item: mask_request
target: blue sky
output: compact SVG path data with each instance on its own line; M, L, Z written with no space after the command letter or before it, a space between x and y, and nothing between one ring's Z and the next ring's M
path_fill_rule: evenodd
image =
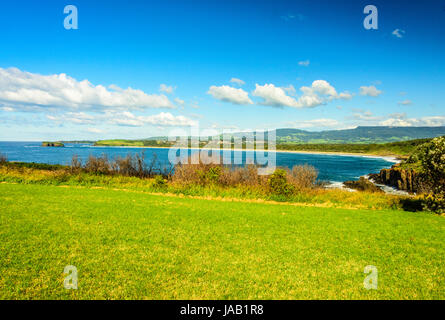
M138 138L167 134L173 129L198 125L202 129L262 129L288 127L315 130L350 128L359 125L402 125L406 126L445 125L445 1L259 1L184 1L17 1L0 2L0 140L16 140ZM378 8L378 30L367 30L363 27L364 7L370 3ZM63 10L70 3L78 8L78 30L65 30L63 23L66 15Z

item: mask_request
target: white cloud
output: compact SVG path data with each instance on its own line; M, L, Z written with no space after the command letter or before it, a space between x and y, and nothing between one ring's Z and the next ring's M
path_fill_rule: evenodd
M252 100L249 97L247 92L242 89L239 89L224 85L219 87L215 86L210 87L207 93L211 95L216 99L223 101L228 102L235 104L242 105L253 104Z
M256 83L256 88L253 92L253 95L261 98L264 100L260 103L263 105L278 107L283 107L283 106L299 108L302 107L297 100L287 95L284 89L280 87L277 87L273 84L266 84L262 86L257 84Z
M289 88L284 89L271 84L260 85L256 84L256 88L252 94L263 99L263 100L260 104L269 106L280 107L284 106L298 108L308 108L315 107L335 99L349 99L353 96L346 92L338 94L334 87L324 80L317 80L312 83L311 87L304 86L299 89L304 93L298 99L288 96L285 91Z
M242 80L237 78L233 78L229 81L232 83L234 83L240 86L244 85L246 83Z
M149 116L135 115L128 111L106 111L105 113L89 114L82 112L75 113L73 112L57 115L46 115L46 118L57 123L71 123L79 125L94 125L107 123L112 125L135 126L154 125L161 126L192 126L197 125L197 121L191 119L183 116L175 116L170 113L162 112L158 114Z
M167 94L171 94L175 91L176 87L168 86L164 84L161 84L159 90L161 92L163 92Z
M91 133L103 133L103 130L96 128L87 128L86 130Z
M113 109L170 108L175 108L171 102L165 95L147 94L140 90L130 88L124 89L112 84L108 88L102 85L93 85L87 80L79 81L65 74L43 75L24 72L16 68L4 69L0 68L0 103L12 103L17 106L22 105L23 107L30 106L61 108L69 108L77 110L83 109L83 110L96 108L103 109Z
M405 31L400 29L396 29L392 32L392 36L393 35L398 38L402 38L405 34Z
M63 123L67 122L72 123L84 125L82 124L92 124L95 122L95 118L93 115L87 114L83 112L67 112L67 113L60 115L46 115L46 118L52 121Z
M374 116L372 112L368 111L360 110L361 109L356 109L353 111L357 111L353 114L352 118L356 120L365 121L377 121L382 119L382 117L376 116Z
M287 86L289 87L283 87L283 88L289 95L294 96L296 95L296 90L294 86L292 85Z
M0 109L7 112L12 112L15 110L13 108L6 106L2 107Z
M338 120L332 119L315 119L311 120L304 120L300 121L288 122L288 125L290 125L297 128L303 128L324 127L335 127L339 125L340 124Z
M372 86L361 86L360 89L360 94L364 96L370 96L375 97L379 96L382 92L383 91L378 90L375 86L371 85Z
M305 66L306 67L310 65L310 60L304 60L306 61L301 61L297 63L301 66Z
M185 101L179 98L175 98L174 101L178 104L182 106L185 104Z
M414 126L445 126L445 116L431 116L419 118L407 118L405 114L397 114L392 117L386 120L380 122L381 125L388 126L403 126L407 127Z
M114 114L110 120L111 123L114 124L126 126L141 126L146 125L169 126L197 126L197 121L187 118L183 116L175 116L170 113L162 112L160 114L149 116L138 116L126 111L124 112Z
M412 101L407 99L408 100L401 101L397 103L400 105L411 105L412 103Z

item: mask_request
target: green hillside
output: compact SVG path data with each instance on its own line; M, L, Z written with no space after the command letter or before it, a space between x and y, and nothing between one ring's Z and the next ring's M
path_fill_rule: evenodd
M389 127L378 126L374 127L358 127L354 129L336 130L314 132L296 129L276 129L277 144L282 145L293 144L310 144L314 145L327 144L379 144L420 139L432 138L445 135L445 127ZM170 147L173 143L168 141L167 137L160 136L145 139L129 140L118 139L110 140L101 140L96 142L95 145L100 146L140 146L163 147ZM233 137L242 137L245 133L234 133ZM293 149L284 147L281 149ZM265 137L267 140L267 133Z
M445 135L445 127L388 127L380 126L370 127L360 126L354 129L335 130L316 132L312 132L295 129L277 129L277 143L307 143L314 144L327 143L331 144L336 143L355 143L359 144L378 143L384 143L429 138Z

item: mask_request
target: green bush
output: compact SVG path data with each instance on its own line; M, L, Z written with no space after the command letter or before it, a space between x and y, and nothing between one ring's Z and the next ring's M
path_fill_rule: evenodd
M207 172L205 178L206 182L213 183L217 183L222 173L222 168L218 166L219 167L211 167Z
M424 178L430 186L431 192L426 196L424 201L426 208L432 211L440 213L445 212L445 135L431 140L430 142L423 145L419 154L419 158L421 163Z
M293 194L294 190L294 187L288 182L287 178L287 174L285 170L283 169L276 169L274 173L270 176L268 180L268 184L270 191L272 194L281 196L288 197Z
M154 180L153 185L156 189L163 189L167 188L167 183L165 179L160 175L156 175Z
M423 203L424 209L434 212L439 213L445 213L445 199L444 195L438 194L426 194L423 199Z

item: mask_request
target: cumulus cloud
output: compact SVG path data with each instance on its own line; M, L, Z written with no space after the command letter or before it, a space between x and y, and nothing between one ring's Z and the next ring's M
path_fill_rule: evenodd
M289 87L283 87L283 88L288 94L292 96L296 95L296 90L294 86L292 85L287 86Z
M400 29L395 29L392 33L392 35L398 38L402 38L405 34L405 31Z
M378 90L375 86L371 85L372 86L361 86L360 89L360 94L364 96L368 96L375 97L379 96L382 92L383 91Z
M140 90L131 88L123 89L115 85L111 85L108 87L101 85L94 85L87 80L79 81L65 74L43 75L25 72L16 68L0 69L0 103L27 107L32 106L52 108L69 108L77 110L96 109L118 109L167 108L174 108L174 106L168 98L164 95L148 94Z
M408 100L401 101L397 103L400 105L411 105L412 103L412 101L407 99Z
M305 66L306 67L310 65L310 60L304 60L306 61L301 61L297 63L301 66Z
M417 118L407 118L405 114L394 114L388 119L380 122L381 125L388 126L402 126L406 127L415 126L445 126L445 116L432 116Z
M371 112L370 111L366 111L359 109L354 109L355 113L353 114L352 119L363 121L377 121L382 119L382 117L376 116Z
M62 123L68 123L80 125L95 125L107 123L107 124L127 126L133 126L137 127L146 125L167 126L192 126L197 125L197 121L191 119L183 116L175 116L167 112L162 112L158 114L149 116L139 115L135 115L128 111L106 111L105 113L89 114L82 112L70 112L62 114L52 115L46 115L47 119L59 124Z
M335 88L326 81L324 80L317 80L312 83L311 87L304 86L299 89L304 93L297 99L286 94L287 88L276 87L274 84L266 84L262 86L257 84L255 89L252 95L262 98L263 100L260 104L269 106L280 107L308 108L315 107L335 99L349 99L353 96L346 92L338 94Z
M86 130L91 133L103 133L103 130L96 128L87 128Z
M126 111L111 115L110 123L125 126L133 126L137 127L146 125L169 126L197 126L197 121L188 118L183 116L175 116L170 113L166 112L161 112L160 114L148 116L138 116L131 113L131 112Z
M215 86L211 86L207 93L211 95L216 99L226 102L229 102L235 104L242 105L253 104L252 100L249 97L247 92L242 89L239 89L224 85L219 87Z
M280 87L277 87L273 84L266 84L262 86L257 84L256 83L256 88L253 92L253 95L261 98L264 100L260 103L263 105L278 107L283 107L283 106L299 108L301 106L297 100L287 95L284 89Z
M161 92L163 92L167 94L172 94L176 88L177 87L168 86L164 84L161 84L159 90Z
M67 112L67 113L59 115L46 115L46 118L52 121L63 123L69 123L82 124L80 125L87 124L91 124L95 123L95 118L93 115L87 114L83 112Z
M306 120L289 122L287 124L293 126L291 127L302 128L325 127L335 127L339 125L340 124L338 120L332 119L325 119L323 118L321 119Z
M233 83L238 84L236 85L241 86L245 84L246 83L242 80L237 78L231 78L230 82Z
M182 106L185 104L185 101L179 98L175 98L174 101L178 104Z

